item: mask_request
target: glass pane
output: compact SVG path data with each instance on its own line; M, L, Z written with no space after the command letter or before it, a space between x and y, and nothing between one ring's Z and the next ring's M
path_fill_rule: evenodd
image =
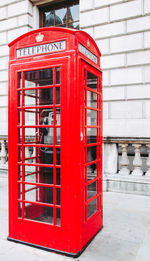
M18 91L18 107L22 105L22 91Z
M54 11L49 11L51 12L45 12L44 15L44 27L53 26L54 24Z
M22 181L22 166L18 165L18 180L21 181Z
M88 144L92 143L96 143L97 141L97 129L95 128L87 128L87 142Z
M53 88L45 88L40 89L36 89L26 90L24 92L24 106L31 106L48 105L52 105L53 103Z
M70 6L68 9L68 21L69 23L74 21L78 21L79 19L79 4L75 4L77 5Z
M94 179L97 175L97 165L95 162L94 164L88 165L87 168L87 179L88 181Z
M22 184L19 183L18 186L18 199L22 200Z
M51 109L26 109L24 110L25 118L25 125L31 126L38 125L53 125L53 108L49 108Z
M88 218L94 214L97 210L97 198L95 199L88 204Z
M60 130L60 128L56 128L56 144L59 145L60 145L61 141Z
M25 143L32 144L42 144L53 145L53 128L47 127L49 128L42 127L44 128L25 128Z
M96 152L96 148L98 147L94 146L90 146L92 147L87 147L87 162L95 161L97 159Z
M57 87L56 90L56 104L60 104L60 87Z
M18 217L20 217L21 219L22 215L22 202L18 202Z
M60 165L61 164L60 161L60 148L56 148L56 165Z
M97 194L97 182L96 181L88 185L88 199L89 199Z
M93 126L92 125L96 126L97 124L97 111L91 110L88 109L87 112L87 125Z
M97 91L97 84L98 80L97 76L96 76L93 74L89 72L87 72L87 86L92 89L96 91Z
M87 91L87 106L90 107L97 108L97 94L93 92L89 91Z
M30 147L25 147L25 163L36 164L34 163L47 164L52 165L53 163L53 148L42 147L38 147L36 148L36 152L35 154L35 150L32 154L29 150Z
M41 86L48 85L52 85L53 83L53 68L49 68L51 69L45 69L30 71L24 72L25 84L25 88L30 87Z
M60 113L60 108L56 108L56 125L60 125L61 123L60 115L61 111Z
M56 208L56 225L60 226L60 215L61 211L60 208Z
M39 167L35 166L37 167L30 165L32 166L25 166L25 181L28 182L40 183L49 184L53 184L53 168L47 167Z
M22 162L22 147L18 147L18 162Z
M28 219L42 222L46 223L53 224L53 208L51 207L47 207L38 205L30 204L25 204L25 211L24 215L26 219Z
M44 187L32 185L29 185L25 184L25 199L26 201L37 202L52 204L53 204L53 188L51 187Z
M60 185L60 175L61 169L60 168L56 168L56 184L59 185Z
M64 23L66 23L67 9L68 8L62 8L60 9L56 9L55 12L55 25L60 25Z
M22 76L21 72L18 72L18 84L17 88L22 88Z
M56 188L56 204L59 205L60 205L60 188Z
M56 70L56 84L60 84L60 67L57 67Z
M18 125L22 125L22 111L18 110Z

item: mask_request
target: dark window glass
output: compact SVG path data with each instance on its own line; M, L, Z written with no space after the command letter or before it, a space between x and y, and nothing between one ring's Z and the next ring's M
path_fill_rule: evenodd
M96 91L97 91L97 84L98 80L97 76L96 76L93 74L89 72L87 72L87 87L92 89Z
M25 88L39 86L52 85L53 83L53 68L49 68L51 69L45 69L30 71L25 72L24 75L25 81L24 85Z
M75 29L79 29L79 1L77 0L73 0L75 1L71 1L71 3L67 3L70 1L64 1L63 3L52 5L48 5L45 7L40 8L40 27L54 26L67 27L73 28Z

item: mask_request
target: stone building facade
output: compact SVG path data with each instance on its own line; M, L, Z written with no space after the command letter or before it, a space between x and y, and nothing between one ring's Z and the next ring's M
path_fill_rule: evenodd
M150 185L149 175L150 161L150 136L149 132L150 126L150 0L79 0L80 12L80 28L86 31L94 38L102 53L101 62L101 66L103 71L104 127L104 170L107 189L109 190L134 192L133 184L137 183L137 192L140 193L142 184L146 184L144 188L144 194L149 194L148 189ZM62 0L1 0L0 3L0 128L1 150L1 161L5 163L6 148L4 140L7 140L7 132L8 112L7 108L8 88L8 56L9 54L8 43L22 34L34 29L39 28L39 8L47 4L52 4L60 2ZM127 176L126 174L132 174Z

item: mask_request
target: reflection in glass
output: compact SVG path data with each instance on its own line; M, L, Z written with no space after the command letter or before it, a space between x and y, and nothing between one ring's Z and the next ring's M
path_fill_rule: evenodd
M87 106L90 107L97 108L97 94L93 92L89 91L87 91Z
M61 9L56 9L55 12L55 25L67 24L66 23L66 18L67 8L59 8Z
M44 23L46 27L51 26L55 25L54 24L54 11L49 11L51 12L45 12L44 15L45 13L44 18Z
M94 182L88 185L88 199L89 199L97 194L97 181Z
M79 4L75 4L77 5L73 5L68 8L68 23L69 23L73 21L79 21Z
M88 204L88 218L94 214L97 210L97 198L95 199Z
M96 146L90 146L92 147L87 147L87 162L95 161L97 159L96 152Z
M97 176L96 172L97 170L97 165L95 162L94 164L88 165L87 168L87 179L88 181L91 180Z
M30 71L24 72L25 84L25 88L30 87L38 86L51 85L53 84L53 68L51 68L49 69L34 70Z
M88 144L92 143L96 143L97 141L97 129L95 128L87 128L87 142Z
M59 145L60 145L61 141L60 132L60 128L56 128L56 144Z
M56 108L56 125L60 125L61 123L60 112L60 108Z
M97 111L91 110L88 109L87 112L87 125L93 126L92 125L96 126L97 124Z
M97 84L98 80L97 76L96 76L93 74L89 72L87 72L87 86L92 89L96 91L97 91Z

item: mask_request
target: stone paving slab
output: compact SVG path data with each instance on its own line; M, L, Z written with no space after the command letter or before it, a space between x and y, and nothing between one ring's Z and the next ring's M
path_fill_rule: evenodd
M104 192L104 226L94 239L82 254L81 256L75 259L34 248L28 246L7 241L8 229L8 207L7 200L8 202L7 185L7 175L0 175L0 261L29 261L71 261L73 260L78 261L146 261L150 261L150 197L146 196L124 194L111 192Z

